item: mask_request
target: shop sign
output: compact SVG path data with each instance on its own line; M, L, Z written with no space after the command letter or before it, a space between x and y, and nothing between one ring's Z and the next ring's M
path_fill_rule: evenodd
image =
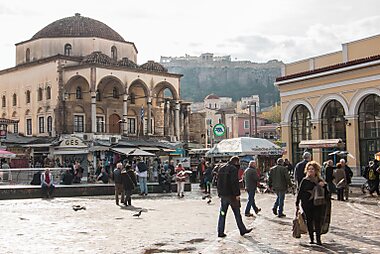
M71 137L63 139L59 146L62 147L87 147L87 146L82 140L77 137Z

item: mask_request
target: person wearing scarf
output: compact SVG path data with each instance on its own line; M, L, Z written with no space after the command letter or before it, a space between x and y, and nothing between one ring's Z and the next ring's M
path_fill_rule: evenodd
M322 219L325 206L321 205L315 205L314 200L314 188L318 185L322 187L326 190L327 185L321 177L320 174L321 170L321 166L315 161L311 161L306 164L305 170L306 176L302 179L298 193L296 201L296 205L297 213L299 210L299 203L301 200L301 205L306 217L307 226L309 234L311 244L314 244L314 230L316 233L317 245L322 245L321 238Z

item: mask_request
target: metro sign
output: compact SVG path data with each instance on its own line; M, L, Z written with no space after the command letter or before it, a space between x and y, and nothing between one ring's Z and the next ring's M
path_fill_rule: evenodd
M216 124L213 128L213 132L215 136L220 137L224 135L226 131L226 129L224 125L225 124Z

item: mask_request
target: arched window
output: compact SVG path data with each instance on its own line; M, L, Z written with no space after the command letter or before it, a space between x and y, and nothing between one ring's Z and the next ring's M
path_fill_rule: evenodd
M364 166L368 165L369 159L374 159L376 153L380 151L380 96L373 94L368 96L364 99L360 105L358 114L359 116L359 134L360 156L360 165ZM348 127L346 128L352 128L352 126Z
M343 143L346 144L346 128L344 115L345 115L343 106L339 102L335 100L331 100L331 101L327 103L322 112L322 117L321 121L322 127L322 139L342 139ZM326 161L328 158L328 154L335 150L332 148L322 148L323 161ZM345 150L345 146L339 149Z
M99 90L100 89L96 90L96 99L97 101L101 101L101 95Z
M2 107L6 107L6 98L4 94L2 97Z
M53 117L49 116L47 118L47 131L49 134L50 135L51 135L52 129L52 118Z
M114 86L112 94L113 98L117 98L115 99L119 98L118 89L115 87Z
M49 85L46 89L46 98L47 100L51 99L51 89Z
M112 46L111 49L111 58L115 60L117 60L117 48L114 46Z
M31 99L31 94L29 90L27 90L26 93L26 103L30 103Z
M17 95L15 94L13 94L12 104L13 106L17 106Z
M134 93L132 93L131 92L130 97L131 104L135 104L136 102L136 97Z
M26 61L27 63L30 62L30 50L28 47L26 50Z
M43 98L43 90L44 89L40 88L38 90L38 101L41 101Z
M65 44L64 49L64 55L69 56L71 55L72 48L71 44Z
M78 86L76 90L76 99L82 99L82 91L80 87Z
M299 143L303 140L311 140L311 115L308 109L303 105L297 106L292 115L291 125L292 147L292 158L293 164L301 160L303 151L305 151L301 148L299 148Z

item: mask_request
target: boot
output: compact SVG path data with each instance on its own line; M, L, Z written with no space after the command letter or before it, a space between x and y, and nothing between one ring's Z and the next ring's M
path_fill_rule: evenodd
M320 234L317 234L316 238L317 240L317 245L322 245L321 238Z
M309 232L310 242L310 244L314 244L315 242L314 241L314 237L313 232Z

